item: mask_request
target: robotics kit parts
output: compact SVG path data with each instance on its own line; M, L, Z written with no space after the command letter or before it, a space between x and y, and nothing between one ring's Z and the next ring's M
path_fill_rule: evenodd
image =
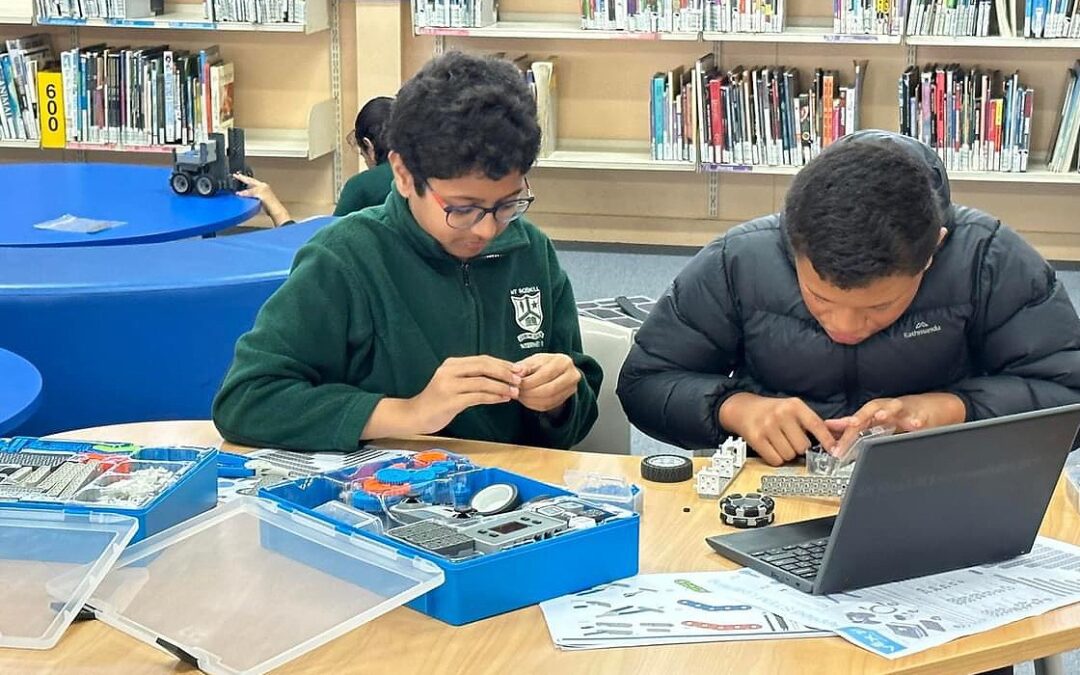
M760 492L773 496L835 497L843 497L849 484L850 478L842 476L808 476L786 475L767 475L762 477Z
M771 498L757 493L736 493L726 497L720 501L720 518L725 524L739 528L753 528L766 526L774 522L775 501Z
M641 475L643 479L661 483L673 483L688 480L693 476L693 465L690 459L681 455L669 454L659 454L644 458L641 463Z

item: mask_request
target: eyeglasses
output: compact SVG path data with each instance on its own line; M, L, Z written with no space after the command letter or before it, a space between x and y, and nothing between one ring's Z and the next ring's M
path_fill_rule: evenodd
M447 225L452 228L462 230L472 228L481 222L490 213L499 227L504 228L524 214L535 200L527 178L524 178L526 196L502 201L489 208L476 205L462 206L450 205L446 203L445 199L434 190L429 183L425 183L426 187L430 190L435 200L445 212Z

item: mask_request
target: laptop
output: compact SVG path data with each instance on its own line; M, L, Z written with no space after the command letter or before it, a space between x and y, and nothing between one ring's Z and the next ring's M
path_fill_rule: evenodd
M837 516L708 537L707 542L719 554L810 594L829 594L1008 559L1030 551L1080 424L1080 403L929 430L865 439Z

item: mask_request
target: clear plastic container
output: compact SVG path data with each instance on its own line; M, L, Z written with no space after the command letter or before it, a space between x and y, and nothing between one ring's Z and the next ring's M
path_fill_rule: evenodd
M243 496L130 547L88 601L98 619L146 643L166 649L184 661L208 673L262 673L279 666L443 584L444 573L432 562L400 553L361 534L345 534L312 517L284 510L267 500Z
M24 510L0 509L0 648L48 649L54 646L136 532L139 524L135 518L110 514L68 513L52 510Z

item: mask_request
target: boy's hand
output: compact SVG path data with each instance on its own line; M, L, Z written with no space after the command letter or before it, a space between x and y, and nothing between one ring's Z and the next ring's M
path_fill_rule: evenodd
M571 358L564 354L536 353L515 364L521 371L522 377L519 394L516 399L525 407L538 412L547 412L557 409L575 393L582 376Z
M721 406L718 414L720 425L731 433L742 437L765 462L773 466L778 466L804 453L812 444L811 435L826 448L834 444L834 436L823 420L799 398L780 398L764 397L744 392L739 392L727 398Z
M836 449L848 448L855 441L861 431L874 426L892 426L898 431L913 431L964 422L967 411L962 400L954 394L944 393L923 394L871 400L851 416L825 421L829 429L840 437L835 445Z
M504 403L519 397L519 387L522 383L523 368L516 364L489 356L476 356L447 359L436 371L423 391L409 400L410 412L421 428L417 433L434 433L446 427L459 413L472 406Z
M269 184L249 176L237 172L232 174L233 178L246 185L246 189L236 192L238 196L254 198L258 199L266 212L276 226L291 219L290 214L273 192Z

